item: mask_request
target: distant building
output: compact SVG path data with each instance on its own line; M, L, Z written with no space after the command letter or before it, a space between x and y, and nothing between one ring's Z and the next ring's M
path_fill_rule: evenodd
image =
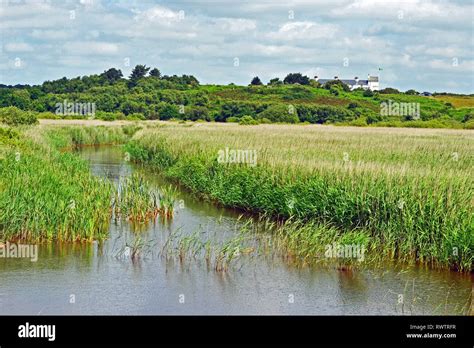
M423 92L418 95L425 96L432 96L432 93L428 92Z
M340 79L336 76L332 79L319 79L318 76L313 77L322 85L330 81L337 80L338 80L349 86L351 90L358 89L356 88L369 89L375 91L379 90L379 77L377 76L371 76L369 75L367 80L360 80L357 76L353 79Z

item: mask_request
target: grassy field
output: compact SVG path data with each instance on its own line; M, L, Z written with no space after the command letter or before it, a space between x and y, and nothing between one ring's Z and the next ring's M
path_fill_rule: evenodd
M471 94L471 96L467 96L445 95L438 95L433 98L442 101L446 103L450 103L456 108L474 108L474 98Z
M331 231L331 240L338 241L364 243L369 250L394 258L466 270L472 269L474 243L473 194L474 135L471 131L404 129L272 125L244 126L224 124L168 124L149 127L137 132L126 149L136 161L155 165L169 177L176 179L193 191L226 206L238 208L284 220L290 218L300 224L316 224L317 233L312 234L309 227L294 243L306 242L310 254L322 243L320 223ZM257 162L255 166L243 163L218 163L219 151L232 150L255 150Z

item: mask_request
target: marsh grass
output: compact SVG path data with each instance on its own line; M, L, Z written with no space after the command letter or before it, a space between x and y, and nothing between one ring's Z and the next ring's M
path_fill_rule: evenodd
M159 168L166 176L177 180L193 192L224 205L272 217L276 221L293 220L295 225L283 240L294 256L311 259L327 241L342 242L354 239L367 243L370 252L380 254L389 259L467 271L471 270L474 258L474 207L472 199L474 192L473 176L474 158L473 146L474 136L471 131L403 129L369 129L310 126L306 127L273 125L241 127L237 125L203 125L199 127L184 127L176 124L137 132L132 140L126 147L133 160L149 163ZM258 156L258 166L218 164L217 152L226 147L237 149L256 149Z
M0 132L0 146L3 150L0 159L0 241L13 241L17 240L34 242L51 241L89 241L107 238L112 211L111 202L115 189L112 183L106 179L99 178L91 174L87 162L75 155L62 150L79 146L116 143L123 142L139 129L124 129L118 127L39 127L3 128ZM141 189L134 186L136 178L128 185L132 191L131 196L127 196L127 208L132 216L141 218L149 212L153 204L143 192L134 193L132 189Z
M17 158L16 152L9 153L1 162L0 171L0 234L2 240L17 240L40 241L45 240L76 241L85 240L90 241L96 238L104 238L108 231L108 225L110 217L110 197L112 190L112 186L109 182L93 177L90 173L86 163L71 154L52 151L46 156L37 150L24 149Z
M123 179L116 192L112 204L116 218L124 218L130 222L139 223L143 223L155 219L159 216L165 219L170 219L173 217L174 205L176 198L176 189L171 186L165 187L159 192L154 191L146 179L139 174L133 173L132 175Z

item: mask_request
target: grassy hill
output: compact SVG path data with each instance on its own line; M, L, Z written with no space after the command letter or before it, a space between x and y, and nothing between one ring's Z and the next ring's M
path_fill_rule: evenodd
M37 86L0 86L0 107L15 107L24 111L31 111L39 118L76 118L93 117L106 120L125 119L135 120L158 119L198 120L224 122L261 123L272 123L276 122L293 123L302 122L324 124L330 123L344 125L446 128L474 128L474 96L445 95L423 96L404 93L391 89L373 93L361 90L350 91L343 85L321 86L312 79L308 85L276 83L271 85L240 86L232 85L201 85L193 76L150 76L133 79L122 78L120 70L118 76L111 78L110 70L102 74L50 81ZM76 112L58 112L58 105L69 104L95 103L94 115L86 115ZM414 114L401 111L404 102L420 111ZM0 118L11 119L12 109L0 110ZM382 112L383 104L390 104L400 107L387 113Z

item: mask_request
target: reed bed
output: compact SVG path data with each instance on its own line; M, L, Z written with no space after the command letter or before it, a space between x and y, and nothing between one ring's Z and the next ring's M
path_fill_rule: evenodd
M168 219L173 218L174 204L176 197L176 190L170 186L163 188L161 192L157 193L152 190L149 184L141 175L135 173L124 179L121 183L115 193L113 201L113 207L116 218L123 217L132 222L144 223L154 219L158 216Z
M109 225L112 211L111 200L115 189L112 183L107 180L96 177L91 174L86 162L73 154L59 150L84 145L95 145L105 143L117 143L126 141L137 129L118 127L37 127L22 128L1 128L0 145L2 152L0 159L0 241L13 241L17 240L33 242L48 241L90 241L108 237ZM131 205L135 198L131 198Z
M367 244L372 253L382 254L391 259L403 260L464 271L472 270L474 242L473 171L474 166L473 133L469 131L405 129L370 129L306 126L272 125L243 127L236 125L204 125L194 126L170 125L140 130L126 146L133 160L151 164L161 169L166 176L176 179L193 191L224 205L270 216L277 221L293 220L297 226L287 237L289 247L295 252L311 255L328 235L335 241L355 240ZM218 162L218 151L226 149L254 149L257 154L257 165Z
M11 240L39 241L48 240L71 241L92 240L96 238L103 238L107 235L110 216L110 197L112 190L112 185L108 182L92 176L86 163L71 154L52 151L47 156L36 150L24 150L17 156L16 152L11 152L1 161L0 172L0 240Z

